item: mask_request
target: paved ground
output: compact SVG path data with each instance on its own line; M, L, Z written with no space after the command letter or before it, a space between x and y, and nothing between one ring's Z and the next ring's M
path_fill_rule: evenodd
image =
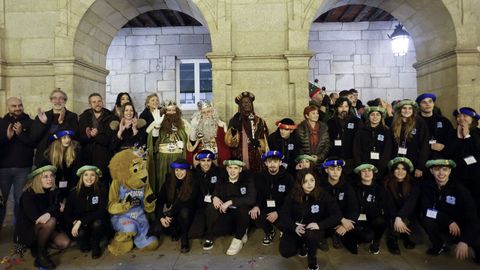
M163 238L160 248L153 252L142 252L135 250L122 257L115 257L107 252L98 260L92 260L89 253L81 253L75 245L63 253L55 253L52 258L60 266L56 269L119 269L123 270L158 269L181 270L185 269L206 270L215 270L220 269L237 270L261 269L270 270L289 270L306 269L307 265L306 258L301 258L297 256L287 259L281 257L278 252L278 238L274 239L274 244L267 247L260 245L264 233L258 230L251 233L249 241L237 256L226 256L225 252L231 242L231 237L218 238L212 251L202 251L200 240L194 240L192 244L192 251L187 254L179 254L179 242L173 242L167 237ZM433 269L437 270L464 269L480 269L478 265L474 264L471 259L464 261L459 261L454 258L453 251L436 257L425 256L425 251L428 246L424 234L413 238L418 244L416 249L407 251L402 248L402 255L398 256L392 255L387 251L384 241L382 244L380 254L376 255L368 253L368 245L361 245L357 256L353 255L344 250L335 250L330 246L330 251L326 252L318 251L317 255L320 269L367 269L371 270L400 269ZM13 230L10 210L5 226L0 233L0 258L8 255L12 247L11 241ZM28 253L25 257L25 261L11 269L34 269L32 256ZM5 269L5 264L1 264L0 269Z

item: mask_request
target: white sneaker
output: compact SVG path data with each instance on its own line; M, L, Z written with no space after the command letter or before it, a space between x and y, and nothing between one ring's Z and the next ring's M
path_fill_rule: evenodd
M243 244L246 244L248 240L248 232L246 232L243 236L241 240Z
M242 240L235 238L233 238L231 243L226 253L228 255L235 255L239 253L243 246L243 244Z

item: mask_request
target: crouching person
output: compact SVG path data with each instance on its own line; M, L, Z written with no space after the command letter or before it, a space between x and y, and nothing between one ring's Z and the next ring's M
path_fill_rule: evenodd
M455 252L457 259L467 259L469 247L473 248L475 255L475 262L480 265L480 229L478 225L480 222L476 212L475 203L468 190L461 185L458 180L451 177L452 168L456 166L455 162L451 160L438 159L428 161L426 164L435 179L426 181L422 186L422 194L420 198L421 215L421 220L432 245L427 251L427 255L438 255L445 250L444 241L444 236L448 236L457 242Z
M87 252L91 250L91 255L94 260L101 257L102 252L100 246L100 241L104 235L107 227L108 218L108 214L106 210L108 197L107 192L99 183L99 179L102 175L100 169L95 166L86 165L77 170L77 174L80 178L75 189L71 190L66 203L65 214L67 225L71 230L71 235L76 238L81 252Z
M235 255L239 253L243 246L247 241L247 229L249 225L250 218L248 212L255 203L256 193L254 182L245 172L242 173L244 162L236 159L223 161L226 167L227 173L216 185L212 198L212 203L206 207L206 238L203 245L203 250L209 250L213 248L213 240L215 234L222 234L232 228L235 230L234 237L226 253L228 255Z
M112 182L109 190L108 211L111 215L111 221L115 234L113 239L107 249L116 256L124 254L130 251L134 245L141 250L155 250L158 246L158 241L156 237L148 235L149 229L149 224L145 212L152 213L155 209L156 198L152 191L148 182L148 176L145 155L141 150L125 149L114 155L109 164L109 168L112 176Z
M60 203L58 190L55 185L55 177L56 167L49 165L38 168L31 172L27 177L29 181L20 199L18 217L15 230L15 240L16 244L20 249L31 248L32 254L35 259L34 263L36 267L51 269L57 267L48 254L47 249L49 245L62 250L67 248L70 243L68 236L57 227L57 221L61 216L64 209L64 204Z
M341 217L341 213L339 208L334 199L320 188L318 179L313 171L309 170L302 170L297 173L297 177L291 192L283 205L280 215L280 226L285 229L280 240L280 254L284 257L290 257L298 254L303 257L307 255L308 265L308 269L318 269L316 253L319 241L324 238L325 230L333 227L340 223Z

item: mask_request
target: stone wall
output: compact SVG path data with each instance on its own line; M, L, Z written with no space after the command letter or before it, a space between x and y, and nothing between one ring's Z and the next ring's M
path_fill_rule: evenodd
M414 99L417 94L416 70L412 66L416 61L415 49L412 41L410 42L409 51L405 56L394 56L391 50L390 41L386 35L392 33L397 22L393 21L386 22L364 22L342 23L313 23L311 29L309 39L309 47L315 54L310 61L309 81L315 78L319 79L319 84L326 86L328 92L354 88L359 90L360 98L365 101L378 97L390 101L407 98Z
M206 53L211 51L210 35L205 27L162 27L160 28L125 28L120 30L114 38L108 51L106 67L110 72L107 77L106 94L107 108L112 108L118 93L123 92L129 92L134 102L135 106L139 111L143 110L146 96L155 91L161 100L176 100L176 59L206 59Z

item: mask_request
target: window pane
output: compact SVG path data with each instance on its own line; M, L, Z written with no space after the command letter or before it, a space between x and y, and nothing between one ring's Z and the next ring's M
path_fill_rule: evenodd
M212 77L211 64L209 63L200 63L200 93L211 93L212 91ZM208 100L211 100L211 96L210 94Z
M181 63L180 66L180 93L194 93L194 65L193 63L189 63L185 64Z

